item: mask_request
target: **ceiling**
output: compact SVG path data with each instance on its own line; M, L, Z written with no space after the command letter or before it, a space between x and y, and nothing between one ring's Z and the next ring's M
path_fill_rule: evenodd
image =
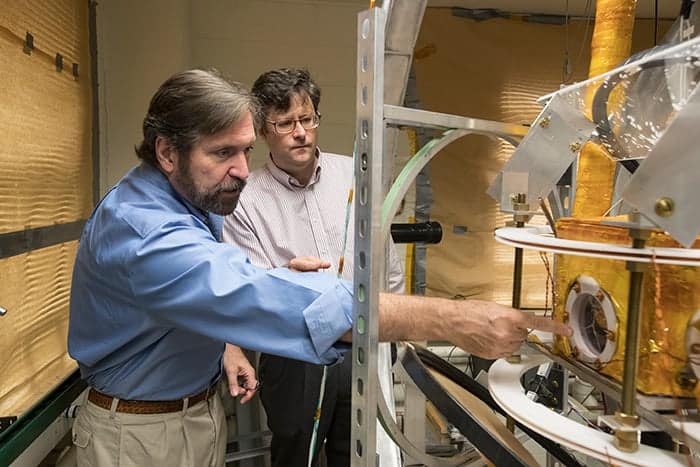
M428 7L457 7L477 9L497 9L515 13L533 13L566 15L567 8L570 16L587 16L595 13L595 0L428 0ZM659 18L675 18L679 13L682 0L637 0L637 16L643 18L655 18L655 6L658 5Z

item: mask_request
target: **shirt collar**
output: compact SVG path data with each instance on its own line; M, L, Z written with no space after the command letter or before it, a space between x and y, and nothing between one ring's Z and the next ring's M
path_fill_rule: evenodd
M139 168L144 177L151 183L160 189L170 193L173 197L181 202L189 212L205 224L211 231L217 240L221 241L221 233L223 225L223 216L218 215L207 211L204 211L195 206L188 200L179 194L170 183L166 176L158 169L150 164L143 162Z
M312 186L319 181L321 172L321 163L320 165L321 151L316 147L316 157L314 163L315 165L312 177L306 185L301 184L298 180L278 167L274 162L270 153L268 162L266 163L266 167L276 181L290 189L296 189L307 188Z

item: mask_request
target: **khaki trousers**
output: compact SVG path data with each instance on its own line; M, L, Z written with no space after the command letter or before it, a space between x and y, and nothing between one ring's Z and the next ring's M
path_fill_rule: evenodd
M149 467L153 466L182 467L224 467L227 435L225 415L219 393L183 411L163 414L129 414L104 409L86 400L79 410L73 426L72 439L77 451L77 467Z

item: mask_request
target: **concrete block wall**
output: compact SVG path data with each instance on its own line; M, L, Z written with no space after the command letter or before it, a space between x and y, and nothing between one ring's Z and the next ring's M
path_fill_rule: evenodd
M100 108L101 192L105 192L131 167L137 163L132 147L140 141L141 123L151 95L162 81L176 71L193 67L214 67L249 87L259 74L269 69L283 66L304 67L310 70L322 88L321 110L323 117L320 138L321 148L350 155L353 146L355 105L356 14L368 6L367 0L150 0L146 3L136 0L99 1L97 9L98 54L98 79ZM263 141L256 145L251 165L258 168L267 156Z

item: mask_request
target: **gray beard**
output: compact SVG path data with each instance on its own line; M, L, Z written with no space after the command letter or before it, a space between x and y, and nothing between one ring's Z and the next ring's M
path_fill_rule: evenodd
M246 181L237 178L228 183L220 185L211 191L200 190L195 183L188 167L183 160L179 167L178 175L176 175L175 180L178 185L183 191L183 195L198 209L220 215L227 215L232 213L237 205L239 197L231 198L225 198L220 195L224 192L233 191L238 191L239 196L246 184Z

